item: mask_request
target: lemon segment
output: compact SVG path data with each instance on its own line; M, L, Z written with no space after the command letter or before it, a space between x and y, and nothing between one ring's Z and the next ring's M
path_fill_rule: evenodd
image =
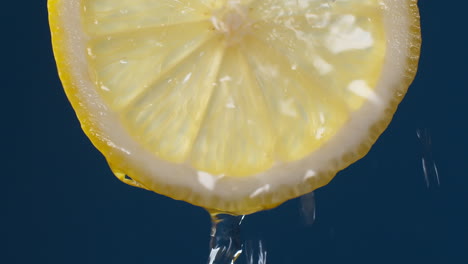
M151 28L164 27L179 24L188 24L202 20L206 20L209 16L209 11L216 6L214 0L211 6L205 5L204 1L178 0L162 0L158 1L138 0L81 0L83 22L84 26L89 29L88 33L92 36L98 36Z
M316 82L315 88L310 90L326 89L333 100L342 103L350 108L349 112L357 110L366 101L379 80L383 65L386 46L382 1L340 1L325 5L323 1L304 1L313 6L300 10L301 5L290 5L299 10L283 11L279 14L263 11L257 11L259 22L255 24L253 36L270 47L276 49L278 54L287 58L292 69L300 69ZM263 10L279 10L268 6L270 1L260 1ZM359 83L365 84L365 88L355 88ZM367 63L356 65L361 61L365 61ZM368 88L366 92L356 92Z
M219 40L214 39L197 49L187 58L188 62L173 67L151 84L144 88L144 92L122 111L125 126L131 128L130 132L139 142L156 155L170 161L177 162L185 162L200 129L215 86L214 81L217 75L224 51L221 47Z
M246 39L247 46L251 48L251 52L247 52L252 71L255 75L258 84L261 88L272 120L274 130L269 132L277 136L276 160L285 161L295 160L303 157L316 149L340 128L348 117L347 109L335 98L331 98L331 94L322 87L319 81L313 79L303 70L289 61L279 52L253 37Z
M237 47L225 48L225 55L216 81L209 108L207 110L203 124L192 152L192 162L197 169L214 174L221 174L237 176L242 176L268 169L273 164L274 158L275 136L271 124L271 118L264 100L262 90L258 86L244 53Z
M139 96L144 97L146 93L151 91L156 83L173 72L176 67L184 63L186 59L212 38L208 29L210 25L208 22L191 23L190 31L187 31L184 25L177 25L159 28L140 30L100 36L92 39L88 42L87 47L90 73L102 96L111 108L121 112Z
M263 0L49 0L48 4L53 46L61 80L85 132L104 155L118 178L127 183L208 208L239 214L245 214L273 207L287 200L309 192L328 183L338 171L364 156L389 123L416 72L420 45L419 17L416 0L303 0L297 1Z

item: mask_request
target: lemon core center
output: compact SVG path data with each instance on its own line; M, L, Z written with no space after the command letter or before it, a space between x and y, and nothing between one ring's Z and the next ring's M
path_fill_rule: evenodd
M246 8L235 1L228 1L225 7L216 10L212 12L211 20L214 30L223 35L224 35L227 45L233 45L239 43L246 34L248 34L250 26L252 24L247 14L247 8Z

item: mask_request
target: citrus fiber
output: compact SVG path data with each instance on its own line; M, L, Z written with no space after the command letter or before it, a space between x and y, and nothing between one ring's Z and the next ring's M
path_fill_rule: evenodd
M417 0L120 0L48 0L53 46L61 81L86 134L106 158L115 175L122 181L207 208L239 214L250 213L272 207L324 185L340 170L365 155L390 121L416 72L420 43L419 17Z

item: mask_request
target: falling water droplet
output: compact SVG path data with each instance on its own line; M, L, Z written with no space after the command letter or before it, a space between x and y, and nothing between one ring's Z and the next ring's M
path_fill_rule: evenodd
M421 160L423 173L427 188L436 187L440 187L440 180L438 172L437 166L433 158L432 144L432 140L428 129L418 129L416 132L418 138L421 144L422 148L422 156Z
M244 248L245 249L245 253L246 259L247 264L266 264L267 258L267 252L261 240L258 243L258 247L251 241L247 241Z
M245 216L237 216L215 212L210 212L212 220L211 238L210 243L211 250L208 261L208 264L233 264L242 252L242 245L240 235L240 226Z
M311 192L302 196L301 196L300 200L301 208L300 208L306 225L311 225L315 222L316 214L315 197L314 192Z

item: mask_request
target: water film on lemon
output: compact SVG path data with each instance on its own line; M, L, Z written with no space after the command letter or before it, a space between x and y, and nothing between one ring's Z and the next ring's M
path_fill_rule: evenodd
M210 209L238 214L246 214L276 206L287 200L310 192L328 183L336 173L364 155L389 123L415 73L420 46L419 19L416 0L307 0L297 1L263 0L50 0L49 5L53 44L61 79L86 133L95 145L106 157L117 176L125 182Z

